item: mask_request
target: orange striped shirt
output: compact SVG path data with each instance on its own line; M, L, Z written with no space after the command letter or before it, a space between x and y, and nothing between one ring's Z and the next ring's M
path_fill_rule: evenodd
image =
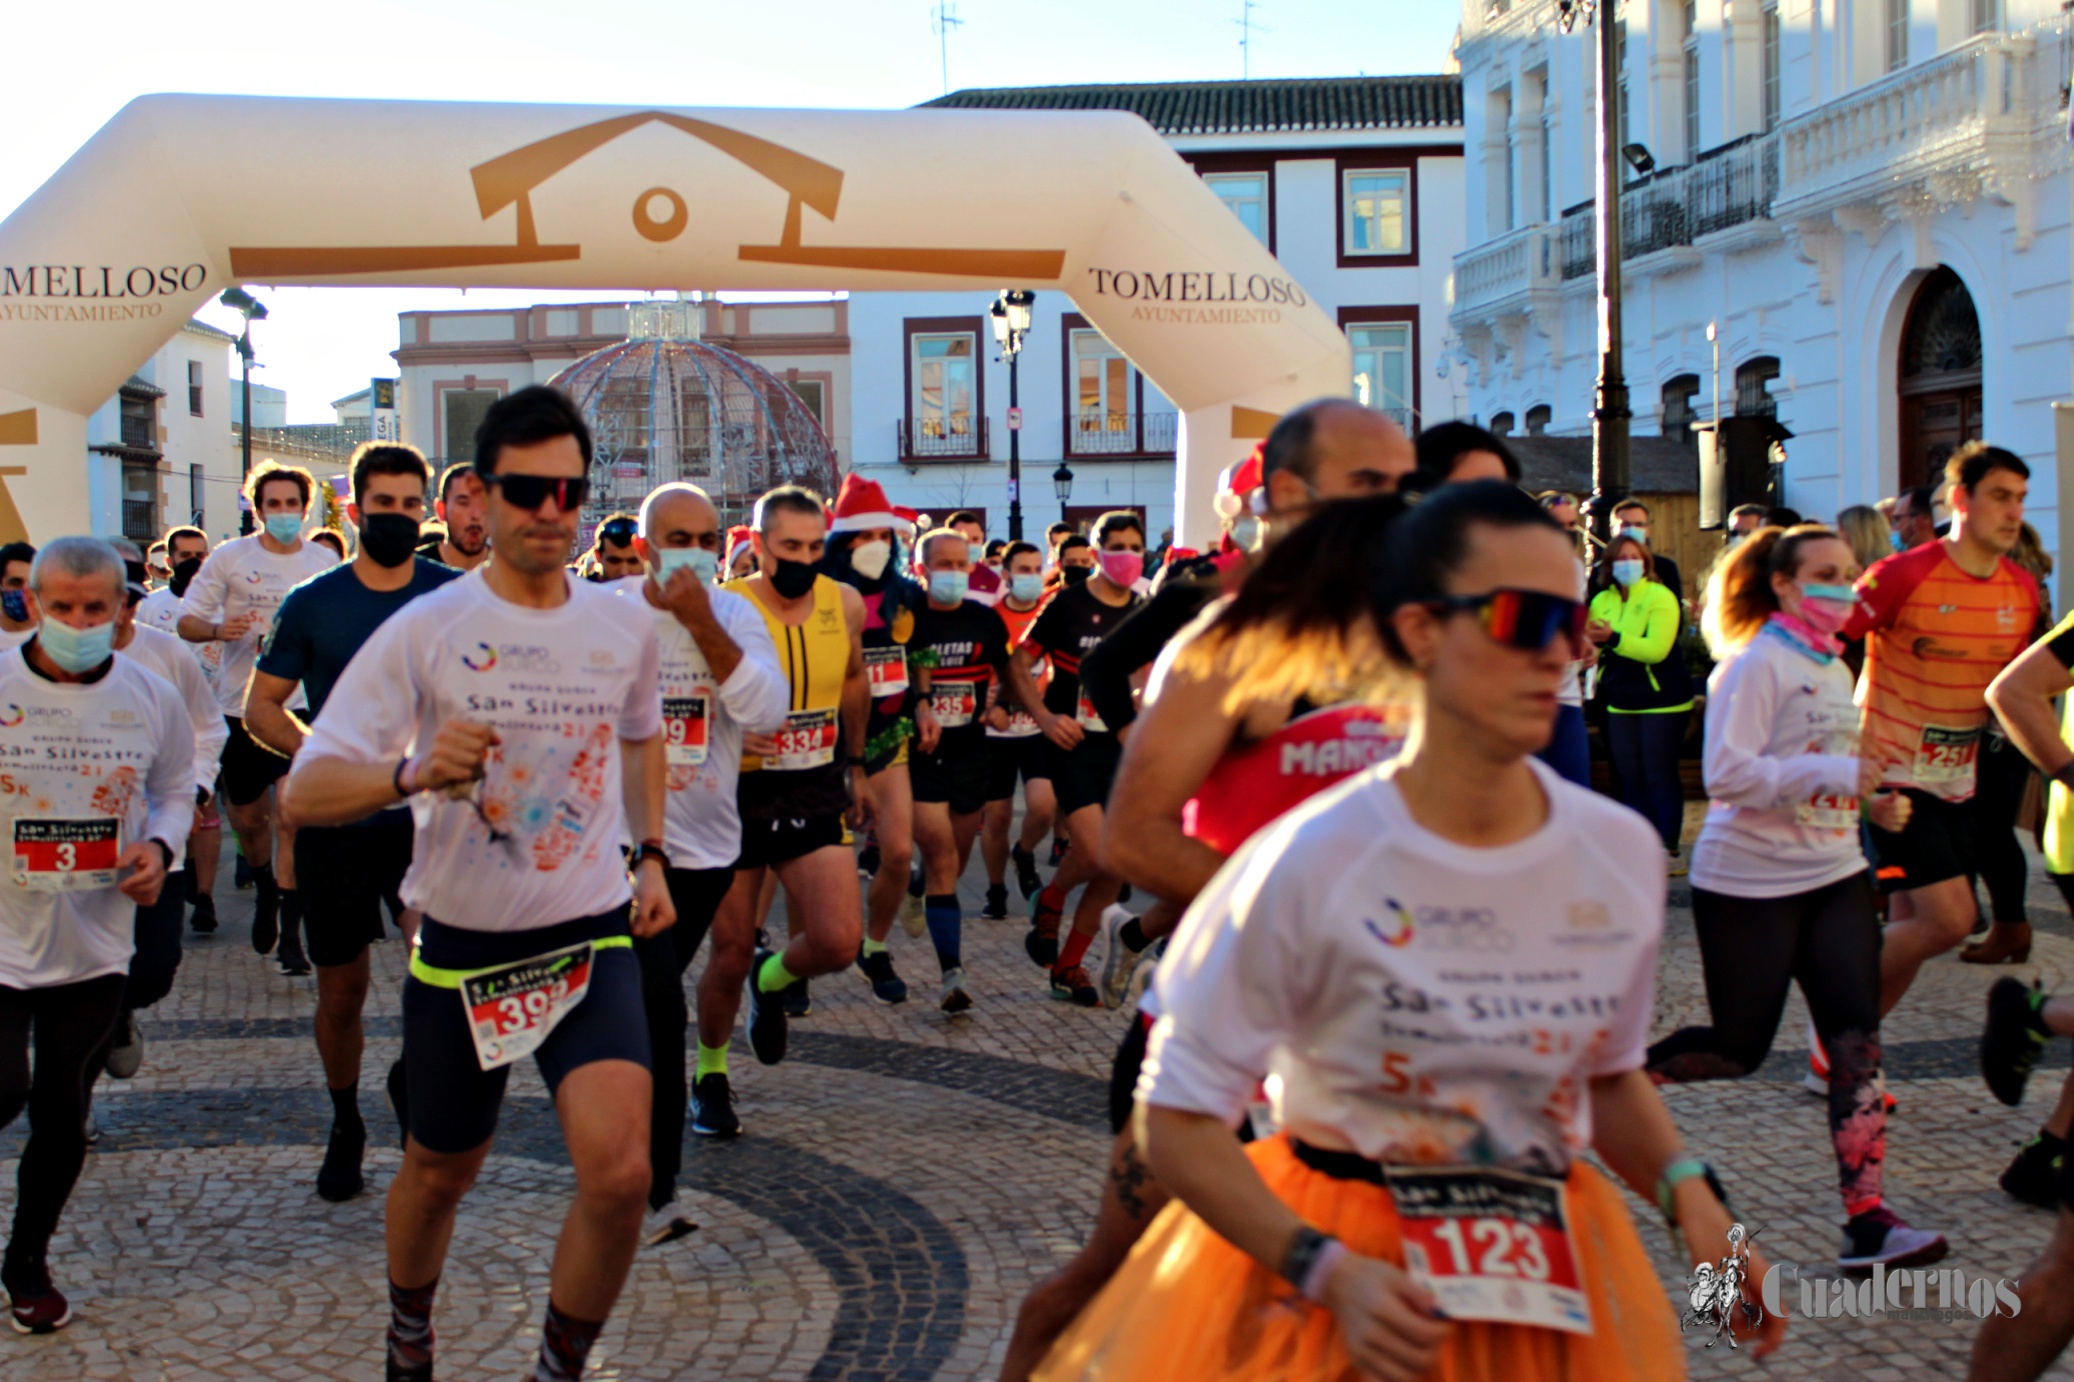
M1861 742L1887 759L1884 785L1911 787L1957 803L1973 796L1980 740L1989 718L1984 693L1991 680L2029 643L2041 611L2037 581L2005 557L1989 578L1975 578L1952 561L1947 543L1938 540L1879 561L1859 580L1859 607L1843 634L1867 639L1867 664L1856 695L1862 713Z

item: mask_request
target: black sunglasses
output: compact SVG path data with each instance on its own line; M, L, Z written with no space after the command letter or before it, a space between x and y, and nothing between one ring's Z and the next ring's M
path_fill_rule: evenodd
M513 506L528 510L538 510L552 495L559 510L566 512L580 507L588 495L589 481L587 477L555 477L519 474L477 473L485 485L499 489L505 501Z
M1476 612L1489 637L1501 644L1524 651L1540 652L1559 636L1567 637L1571 653L1581 656L1589 614L1587 606L1579 601L1536 591L1500 589L1482 595L1445 597L1426 602L1430 608Z

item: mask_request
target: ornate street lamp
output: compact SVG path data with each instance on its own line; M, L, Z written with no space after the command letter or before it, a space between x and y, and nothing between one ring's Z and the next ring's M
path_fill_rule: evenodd
M1010 373L1009 428L1009 537L1011 541L1022 541L1023 527L1020 488L1020 445L1021 417L1019 401L1019 357L1024 339L1032 326L1033 291L1004 289L990 307L990 321L1002 360L1008 364Z
M1586 506L1592 532L1602 543L1611 538L1611 506L1627 495L1631 484L1630 427L1632 412L1624 376L1621 266L1621 169L1618 25L1610 5L1598 0L1558 0L1559 25L1565 34L1581 23L1597 23L1596 68L1596 227L1599 343L1601 355L1593 415L1593 494Z
M241 425L242 475L249 477L252 466L251 372L254 364L254 354L250 339L250 326L253 321L266 319L268 314L265 306L240 287L232 286L220 295L219 302L224 306L239 312L244 320L244 328L235 346L243 365L242 380ZM248 535L255 530L253 515L249 506L241 506L240 535Z
M1057 497L1061 507L1061 521L1066 521L1066 510L1071 494L1074 476L1069 466L1063 460L1052 476Z

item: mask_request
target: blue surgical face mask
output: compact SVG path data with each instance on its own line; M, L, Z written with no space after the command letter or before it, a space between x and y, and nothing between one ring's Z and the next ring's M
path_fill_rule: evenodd
M1645 564L1639 559L1630 559L1615 560L1612 564L1612 573L1616 582L1623 586L1632 586L1643 578Z
M1897 529L1896 531L1890 531L1890 544L1895 552L1900 552L1906 550L1905 542Z
M1020 603L1032 603L1040 597L1043 589L1043 576L1038 573L1022 573L1013 575L1009 579L1009 591L1010 597Z
M1621 526L1615 535L1616 539L1623 538L1630 538L1646 544L1648 536L1646 529L1629 524Z
M266 533L278 542L285 544L295 542L300 536L303 524L303 515L296 513L274 513L266 515L264 522Z
M75 628L52 618L47 618L39 626L37 640L45 653L65 672L72 675L81 675L105 663L112 656L115 625L113 620L83 629Z
M718 566L717 554L703 547L655 549L658 582L666 583L677 570L689 568L701 583L711 583Z
M931 600L940 604L958 604L965 600L969 587L969 573L960 571L931 571L929 575L928 589Z

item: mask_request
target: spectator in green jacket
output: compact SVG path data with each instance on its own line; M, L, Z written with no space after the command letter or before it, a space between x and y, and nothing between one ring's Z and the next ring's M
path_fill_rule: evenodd
M1686 872L1679 854L1683 815L1679 754L1693 702L1690 674L1678 650L1683 611L1678 597L1656 579L1656 561L1646 544L1631 534L1617 537L1610 547L1608 568L1613 579L1591 602L1588 637L1600 647L1601 686L1608 715L1608 746L1623 801L1655 824L1671 858L1672 873Z

